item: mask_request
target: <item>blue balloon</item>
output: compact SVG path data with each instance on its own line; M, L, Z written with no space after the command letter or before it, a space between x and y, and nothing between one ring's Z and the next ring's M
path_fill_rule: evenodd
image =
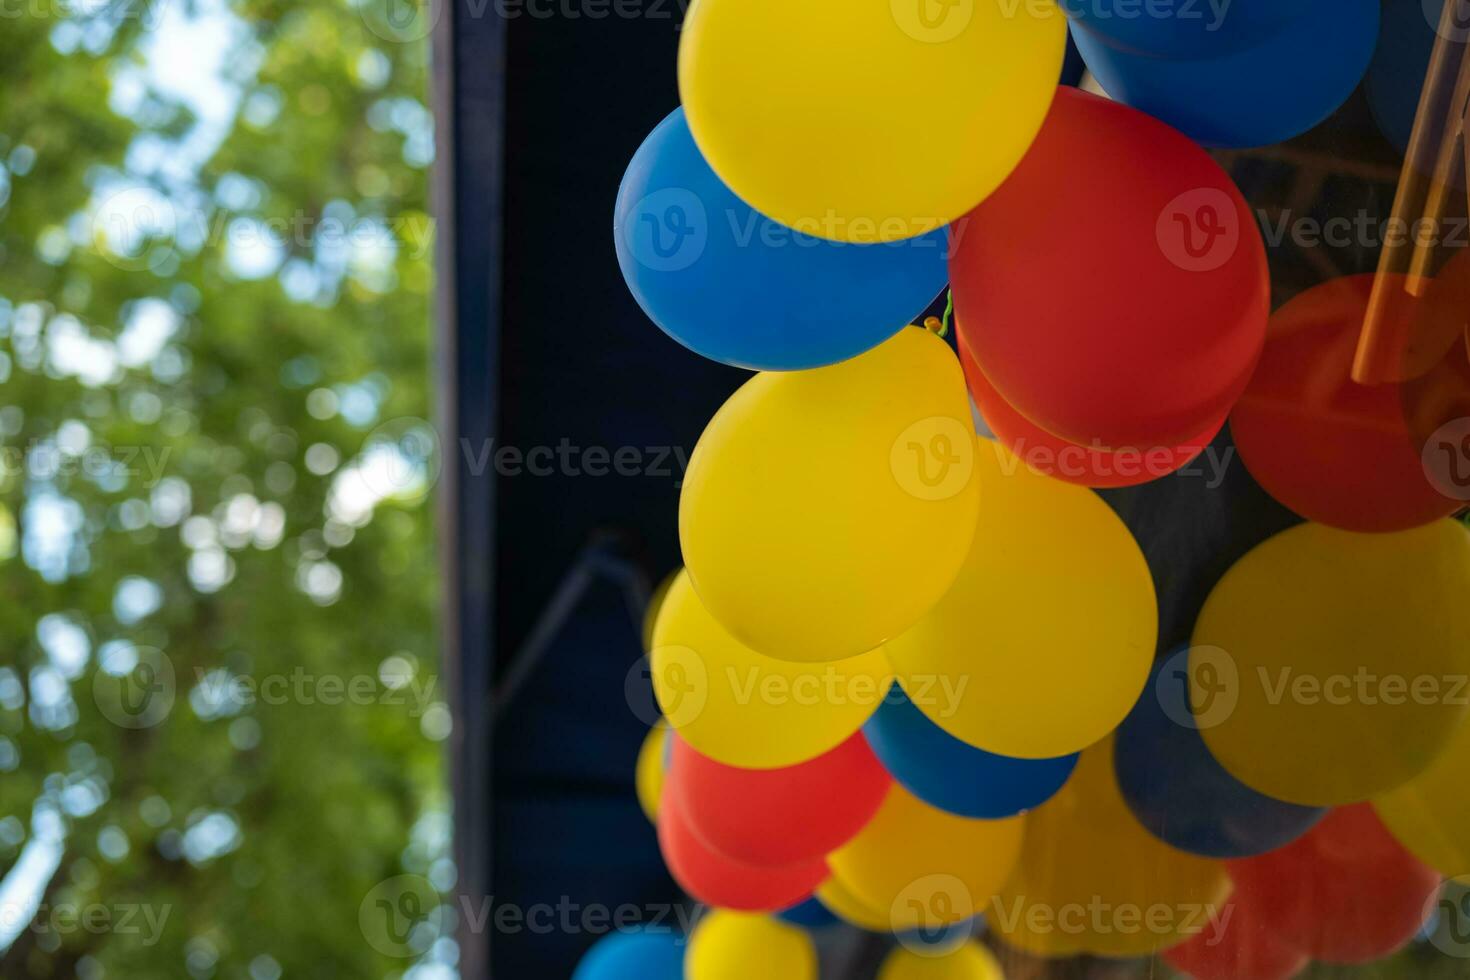
M790 924L810 930L820 929L838 925L841 921L815 897L811 897L798 904L776 913L776 917Z
M582 958L572 975L572 980L682 980L685 945L685 936L671 930L634 930L613 932L599 940Z
M1384 136L1402 153L1407 150L1432 52L1437 38L1438 11L1442 9L1442 0L1384 0L1380 38L1365 80L1365 92L1372 115Z
M1233 701L1218 702L1212 710L1195 715L1191 710L1190 684L1205 678L1191 678L1187 648L1155 663L1146 690L1117 731L1114 744L1114 767L1121 794L1134 815L1152 835L1180 850L1213 858L1243 858L1265 853L1291 842L1311 828L1326 813L1326 809L1295 805L1263 795L1238 781L1212 756L1198 726L1227 710ZM1227 686L1215 683L1210 692L1211 698L1233 697Z
M1044 760L1022 760L989 753L955 738L934 724L896 684L862 730L872 750L895 780L920 799L934 807L968 818L997 819L1012 816L1037 806L1053 796L1067 780L1078 759L1076 754Z
M723 184L698 151L680 107L662 121L636 152L623 178L615 206L614 235L619 264L630 290L647 315L672 338L703 356L738 367L762 370L797 370L837 363L875 347L922 314L947 283L948 229L893 243L858 245L816 237L819 228L793 230L751 209Z
M1228 53L1206 57L1172 58L1133 53L1075 22L1071 25L1075 41L1096 81L1112 97L1162 120L1204 145L1218 147L1253 147L1278 143L1305 132L1331 115L1353 92L1366 71L1376 45L1379 22L1379 0L1314 0L1316 10L1293 20L1258 43Z
M1135 0L1060 0L1060 5L1071 20L1117 46L1132 53L1171 57L1209 57L1234 52L1261 42L1297 18L1310 15L1319 5L1316 0Z

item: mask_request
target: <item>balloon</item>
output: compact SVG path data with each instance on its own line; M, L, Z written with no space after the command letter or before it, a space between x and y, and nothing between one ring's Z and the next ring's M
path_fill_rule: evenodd
M834 0L795 5L777 0L698 0L684 19L679 54L679 91L694 137L713 169L743 201L789 227L831 239L859 242L898 240L934 230L966 212L1004 180L1033 139L1056 89L1065 50L1065 19L1050 5L944 4L938 9L893 1L855 5ZM930 145L936 132L945 133L945 150L921 156L915 149Z
M1406 944L1425 923L1438 892L1440 879L1432 870L1416 861L1387 831L1367 803L1335 808L1317 827L1290 845L1265 855L1228 863L1237 906L1251 906L1259 921L1269 922L1279 939L1302 950L1315 959L1341 964L1360 963L1384 957Z
M830 873L821 858L779 868L757 867L733 860L706 846L692 831L678 799L667 793L662 802L658 831L660 848L669 871L683 890L699 902L742 911L772 911L789 906L808 897Z
M1206 58L1258 44L1297 19L1331 17L1331 12L1321 10L1323 0L1218 0L1193 4L1150 4L1129 0L1059 0L1061 7L1073 21L1073 35L1085 30L1110 39L1118 48L1173 58Z
M947 282L948 239L944 229L889 245L852 245L804 235L762 216L736 197L715 175L696 148L682 109L677 109L656 127L634 156L619 190L614 219L616 250L625 281L642 308L669 336L699 354L738 367L779 370L811 368L845 360L881 343L922 313Z
M1285 803L1257 793L1234 778L1211 755L1198 729L1201 723L1188 707L1201 701L1191 700L1188 650L1183 650L1155 665L1144 693L1118 730L1114 742L1114 766L1119 789L1131 812L1150 833L1178 849L1208 857L1245 857L1275 849L1302 835L1323 816L1326 810Z
M862 730L877 757L898 782L925 803L958 816L993 819L1012 816L1036 806L1052 796L1066 780L1076 763L1076 754L1051 759L1027 760L1000 756L977 749L948 734L915 707L901 688L895 687Z
M1206 56L1164 57L1132 51L1079 24L1074 26L1073 39L1100 87L1114 98L1171 125L1198 142L1215 147L1257 147L1285 141L1316 126L1339 108L1352 94L1365 73L1376 46L1379 22L1379 0L1315 0L1315 7L1248 46Z
M1253 213L1231 180L1203 150L1178 132L1134 109L1075 90L1061 89L1035 144L1004 186L970 213L950 263L958 331L985 376L1010 406L1035 425L1068 442L1113 449L1184 445L1224 417L1246 384L1261 348L1270 303L1264 245ZM1078 160L1089 161L1089 179L1077 180Z
M1123 802L1113 777L1111 741L1104 741L1084 752L1073 776L1057 795L1027 816L1025 843L1015 873L997 898L990 924L1008 944L1043 957L1081 953L1117 957L1147 955L1177 944L1205 929L1207 918L1225 901L1229 886L1221 863L1184 853L1158 841L1139 825Z
M891 951L881 965L877 980L1004 980L1004 974L995 956L975 942L967 942L942 955L928 955L917 953L901 946Z
M1067 442L1036 426L1017 412L995 391L962 341L959 346L962 365L972 397L995 438L1036 472L1072 483L1093 488L1112 488L1139 485L1179 470L1200 455L1223 426L1223 417L1210 425L1198 436L1177 447L1125 448L1114 451L1098 445L1085 446Z
M1377 813L1394 837L1418 859L1449 878L1470 874L1470 790L1465 775L1470 772L1470 724L1461 723L1444 750L1440 752L1427 769L1407 782L1372 801Z
M1011 872L1020 848L1023 820L1015 817L999 820L976 820L954 816L926 804L899 785L893 785L881 809L854 839L827 858L834 876L868 911L887 911L892 929L934 928L961 921L982 910Z
M690 938L686 964L687 980L750 980L757 977L772 980L818 980L818 962L815 947L805 932L768 916L742 914L715 908L700 919Z
M924 329L909 327L869 353L836 365L796 373L760 373L735 392L709 423L690 458L680 501L680 538L689 573L704 605L735 636L764 655L797 661L824 661L866 653L908 627L941 598L963 561L978 507L978 487L973 478L973 428L962 373L945 341Z
M636 794L641 808L651 822L657 822L658 805L665 780L665 756L668 737L668 727L660 722L651 728L640 748L637 759L635 773Z
M1102 738L1122 720L1144 686L1156 644L1157 608L1151 576L1140 550L1124 525L1100 498L1088 490L1031 472L999 445L982 441L974 455L984 503L966 562L950 591L931 613L885 648L911 701L948 734L990 753L1024 759L1049 759L1073 753Z
M880 808L892 781L860 733L855 733L835 749L806 762L788 768L759 770L730 767L703 756L683 741L676 738L669 781L670 792L677 796L693 832L712 848L739 861L758 866L782 866L820 858L855 836Z
M797 765L835 749L861 727L882 700L892 682L892 670L882 650L829 664L799 664L761 656L731 637L704 608L684 573L671 588L655 629L655 646L650 661L654 692L667 719L682 739L705 756L733 767L771 769Z
M1256 912L1254 907L1231 901L1211 920L1207 929L1184 943L1165 952L1162 956L1169 965L1197 980L1289 980L1303 971L1311 962L1306 953L1284 941L1275 932L1273 923Z
M1462 501L1442 495L1430 482L1404 412L1399 384L1361 385L1352 380L1351 370L1375 278L1374 274L1333 279L1300 294L1271 317L1263 358L1231 417L1232 433L1242 460L1254 478L1276 499L1307 519L1347 530L1374 532L1401 530L1446 517L1464 505ZM1388 291L1402 298L1390 308L1396 321L1410 321L1415 306L1403 291Z
M682 935L671 931L641 929L636 931L617 931L605 935L585 954L572 975L572 980L684 980L685 939Z
M810 930L820 929L839 924L842 921L823 905L816 894L802 902L776 913L776 917L784 922Z
M892 930L893 924L888 911L873 907L840 881L836 876L832 876L820 885L815 892L816 897L823 905L843 922L866 931L884 933Z
M1216 690L1235 705L1201 732L1211 752L1231 774L1254 789L1281 800L1315 806L1349 803L1372 797L1404 783L1426 769L1465 717L1464 680L1470 661L1470 531L1455 521L1443 520L1420 528L1388 534L1356 534L1309 523L1279 533L1245 555L1227 572L1208 597L1194 630L1189 677L1198 680L1205 669L1217 672Z
M644 614L641 626L642 645L646 653L652 653L654 630L659 612L670 589L681 573L683 569L675 569L664 577L654 589L649 598Z
M1364 81L1364 92L1374 120L1385 137L1402 153L1407 151L1431 56L1437 37L1437 27L1442 0L1385 0L1382 7L1382 20L1378 43Z

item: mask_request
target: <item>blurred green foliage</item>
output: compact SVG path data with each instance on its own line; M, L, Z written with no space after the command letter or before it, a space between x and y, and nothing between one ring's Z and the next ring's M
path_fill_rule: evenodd
M432 261L426 191L432 148L423 31L394 32L347 0L18 0L0 9L0 725L0 936L12 940L0 958L3 977L223 978L441 976L454 954L434 921L414 932L411 955L386 955L365 938L358 910L377 883L407 872L452 885L442 755L449 724L436 664L435 573L428 492L435 470L371 434L421 437L429 410L427 354ZM70 909L94 909L92 923L70 921Z

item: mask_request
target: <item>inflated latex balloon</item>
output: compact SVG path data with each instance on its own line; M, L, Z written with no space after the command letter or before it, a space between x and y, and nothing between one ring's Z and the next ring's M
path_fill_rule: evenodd
M877 814L855 838L827 858L834 877L867 909L889 915L889 927L897 931L920 928L935 928L962 921L983 910L1013 869L1021 844L1023 819L979 820L957 817L926 804L895 783Z
M830 875L827 865L820 858L780 868L758 867L733 860L705 845L692 831L677 799L666 793L662 802L658 827L660 849L670 873L683 890L698 901L711 905L742 911L772 912L804 900Z
M1373 800L1376 811L1393 836L1420 860L1445 876L1459 878L1470 874L1470 788L1466 777L1470 770L1470 724L1461 724L1449 743L1426 770L1404 784Z
M1253 213L1226 173L1189 138L1135 109L1075 90L1061 89L1036 142L1004 186L971 212L950 263L958 331L992 386L1015 410L1038 427L1071 443L1112 449L1184 445L1225 416L1246 384L1261 348L1270 303L1264 245ZM1089 160L1089 180L1075 179L1078 160Z
M640 807L651 822L656 822L659 803L665 780L665 761L668 739L668 727L661 722L650 729L638 753L635 772L635 788Z
M748 204L792 228L842 241L887 241L929 232L963 214L1004 180L1033 139L1054 93L1065 50L1065 18L1051 5L944 4L937 7L884 2L854 5L831 0L794 5L778 0L697 0L684 19L679 55L679 91L696 141L716 173ZM945 152L919 156L914 148L929 145L935 132L946 133Z
M1175 945L1206 929L1207 919L1224 901L1230 887L1221 863L1181 852L1157 840L1138 824L1122 800L1114 780L1109 739L1085 751L1072 778L1054 798L1027 816L1025 840L1018 868L997 899L989 923L1008 944L1040 956L1059 956L1080 953L1120 957L1146 955Z
M1302 950L1315 959L1333 963L1363 963L1386 956L1410 942L1430 914L1441 880L1433 870L1421 864L1389 834L1367 803L1333 809L1316 828L1288 846L1265 855L1228 863L1236 905L1253 907L1252 914L1269 923L1280 940Z
M738 367L781 370L809 368L842 361L877 345L920 315L947 282L948 241L945 230L887 245L855 245L802 235L752 210L720 181L697 150L681 109L677 109L656 127L634 156L619 190L614 219L615 248L626 283L648 316L675 340L704 356Z
M892 682L892 670L882 650L831 663L807 664L773 659L754 652L728 634L705 609L683 573L669 591L655 629L655 645L650 660L653 688L666 717L679 736L702 754L732 767L770 769L798 765L832 750L852 736L880 705Z
M582 958L572 975L572 980L684 980L685 937L670 930L641 929L634 931L615 931L601 938Z
M911 701L947 733L989 753L1025 759L1049 759L1079 751L1109 733L1129 711L1145 683L1156 645L1157 609L1151 574L1134 539L1112 510L1091 491L1032 472L996 443L981 440L974 457L984 503L966 562L949 593L931 613L885 648Z
M864 728L864 735L884 767L902 785L921 800L944 811L963 817L995 819L1016 815L1043 803L1063 785L1076 763L1076 754L1050 759L1015 759L982 751L946 733L911 702L901 688L895 687Z
M1470 591L1470 531L1456 521L1442 520L1420 528L1388 534L1357 534L1308 523L1275 535L1240 559L1215 586L1198 617L1192 644L1190 675L1196 681L1213 668L1217 692L1235 704L1201 732L1213 755L1239 780L1270 797L1306 805L1334 805L1363 800L1400 786L1426 769L1465 717L1464 678L1470 671L1470 606L1462 600Z
M1379 40L1364 82L1364 91L1374 119L1383 135L1402 153L1408 149L1413 126L1437 34L1438 13L1443 4L1438 0L1384 0Z
M1230 775L1210 753L1198 729L1200 716L1210 721L1210 714L1192 715L1189 705L1203 703L1197 693L1189 690L1189 651L1183 650L1155 665L1147 689L1117 731L1114 741L1114 767L1119 788L1132 813L1147 830L1162 841L1187 852L1215 858L1246 857L1272 850L1294 840L1316 823L1327 811L1283 802L1254 791Z
M784 922L810 930L816 930L839 924L842 920L835 915L822 903L817 895L813 896L796 905L776 913L776 917Z
M1135 52L1081 25L1074 27L1073 36L1086 64L1103 90L1116 99L1154 116L1208 147L1256 147L1284 141L1311 129L1338 109L1354 91L1367 70L1376 45L1379 22L1379 0L1316 0L1317 11L1292 19L1253 44L1209 56L1163 57Z
M700 919L691 936L685 966L687 980L750 980L758 977L773 980L818 980L818 961L814 944L804 931L768 916L743 914L715 908Z
M868 931L878 933L890 932L894 927L889 910L880 908L868 903L833 875L817 888L815 895L822 905L838 918L849 925Z
M1165 961L1175 969L1197 980L1289 980L1302 972L1311 961L1306 953L1286 942L1277 935L1271 922L1251 905L1241 906L1231 900L1210 922L1206 930L1163 954Z
M1310 520L1349 530L1371 532L1402 530L1445 517L1465 505L1463 501L1442 495L1429 480L1406 414L1399 384L1361 385L1351 378L1354 357L1376 276L1367 274L1331 280L1297 296L1271 317L1263 356L1251 381L1231 415L1231 432L1247 470L1276 500ZM1407 294L1394 288L1385 294L1405 297L1392 311L1398 320L1408 321L1415 315Z
M972 398L995 439L1036 472L1072 483L1093 488L1113 488L1137 485L1161 478L1184 467L1201 454L1223 425L1223 418L1210 425L1198 436L1177 447L1124 448L1114 451L1097 444L1089 446L1078 445L1052 435L1029 421L1006 402L988 381L962 341L959 345L962 364Z
M667 790L677 797L693 831L710 847L746 864L777 866L818 859L845 843L863 828L882 805L892 781L860 733L855 733L837 748L806 762L788 768L760 770L735 768L706 758L676 736Z
M736 637L767 656L797 661L826 661L868 652L911 625L941 598L962 563L978 508L978 486L973 477L973 427L962 371L944 340L921 328L905 328L876 349L837 365L800 372L759 374L735 392L709 423L690 458L680 501L680 538L690 577L706 607Z
M641 637L645 653L652 653L654 630L658 615L668 592L683 570L676 569L664 577L653 590L645 609L641 626Z
M1074 22L1074 35L1081 27L1109 38L1120 48L1166 57L1210 57L1257 44L1299 19L1331 17L1330 9L1324 6L1326 0L1214 0L1200 3L1158 4L1139 3L1134 0L1059 0L1060 6Z
M877 980L1004 980L1004 974L999 963L989 951L975 942L966 942L947 952L936 955L925 955L900 946L891 951L880 966Z

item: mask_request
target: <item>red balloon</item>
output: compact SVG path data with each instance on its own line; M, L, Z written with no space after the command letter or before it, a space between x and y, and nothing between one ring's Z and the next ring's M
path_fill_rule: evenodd
M1038 427L1073 444L1111 448L1186 445L1225 416L1245 386L1260 351L1269 309L1269 284L1264 245L1251 210L1226 173L1199 146L1172 128L1130 107L1063 86L1037 138L1015 171L994 193L951 228L957 246L949 264L959 332L990 382L1011 406Z
M1439 890L1440 876L1412 856L1390 834L1368 803L1336 808L1306 834L1281 849L1257 857L1225 862L1235 887L1233 900L1258 921L1269 923L1282 942L1305 951L1312 958L1340 964L1362 963L1387 956L1409 942L1427 919Z
M666 791L661 798L658 825L658 839L665 862L677 883L694 899L708 905L748 912L769 912L785 908L805 900L830 874L824 858L779 868L761 868L735 861L709 848L692 832L678 799Z
M1271 317L1263 356L1250 383L1231 416L1232 432L1242 460L1252 475L1275 499L1305 518L1350 531L1385 532L1409 529L1449 515L1464 505L1462 500L1442 495L1429 480L1422 458L1422 442L1410 428L1399 383L1361 385L1350 376L1375 276L1368 274L1334 279L1296 296ZM1419 306L1406 291L1390 287L1384 294L1396 299L1389 309L1388 331L1396 334L1406 332Z
M834 749L807 762L792 767L768 770L739 769L706 758L676 736L667 784L669 794L676 797L692 832L711 848L738 861L757 866L785 866L821 858L850 840L869 822L882 803L893 781L859 732Z
M1176 969L1198 980L1288 980L1306 968L1310 961L1306 953L1292 946L1275 933L1273 924L1260 918L1250 905L1243 906L1233 901L1224 906L1203 931L1186 942L1165 952L1162 958Z
M998 441L1007 446L1015 456L1036 472L1079 485L1095 488L1113 488L1138 485L1163 477L1182 468L1202 453L1223 425L1223 417L1197 437L1180 446L1112 451L1099 445L1081 446L1056 437L1030 422L1005 401L989 382L962 340L959 345L962 364L970 392L986 423Z

